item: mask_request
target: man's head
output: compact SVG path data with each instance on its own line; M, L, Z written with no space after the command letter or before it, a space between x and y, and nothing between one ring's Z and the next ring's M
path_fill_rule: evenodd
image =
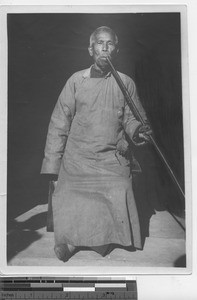
M95 64L95 66L103 71L104 71L108 68L108 64L105 58L108 57L112 60L117 55L118 51L118 38L117 36L111 28L104 26L98 28L91 34L90 39L90 44L88 49L89 51L90 56L92 56L94 60Z

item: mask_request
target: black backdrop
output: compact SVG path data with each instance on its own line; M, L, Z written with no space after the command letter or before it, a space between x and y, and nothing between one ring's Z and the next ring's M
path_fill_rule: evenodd
M180 19L179 13L132 13L127 14L8 14L8 21L8 220L39 204L47 203L47 181L40 175L40 171L48 125L53 108L65 82L75 71L89 67L92 62L87 50L90 33L99 26L106 25L114 29L119 38L120 48L119 57L116 63L116 69L130 76L135 80L141 100L146 110L152 125L156 139L169 162L182 186L184 188L183 148L182 108L181 87L181 72ZM184 209L179 201L180 197L162 165L150 145L146 150L137 149L136 153L146 176L153 179L151 184L145 179L144 184L148 185L149 193L153 194L151 189L157 190L157 197L161 196L173 210L178 211Z

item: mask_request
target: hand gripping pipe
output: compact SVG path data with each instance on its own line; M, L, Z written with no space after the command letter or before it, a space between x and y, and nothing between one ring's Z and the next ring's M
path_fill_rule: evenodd
M146 125L139 111L130 95L125 86L121 78L118 73L115 69L109 57L106 57L106 59L112 71L112 73L118 84L126 100L129 107L132 111L137 119L143 124L141 125ZM155 148L161 159L164 163L171 177L178 189L184 200L185 200L185 195L178 181L171 168L160 149L153 137L154 136L150 135L150 139Z

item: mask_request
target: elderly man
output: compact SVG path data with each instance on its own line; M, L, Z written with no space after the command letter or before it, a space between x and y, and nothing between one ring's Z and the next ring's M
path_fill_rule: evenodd
M89 53L95 62L90 68L75 73L67 81L60 95L53 112L49 126L42 169L41 173L58 175L58 181L54 182L55 186L52 202L53 210L55 245L54 249L57 256L60 260L67 261L72 255L76 248L82 246L89 247L97 251L104 249L113 244L125 246L132 246L141 250L141 240L139 220L132 188L131 167L126 155L128 146L126 138L130 138L133 143L143 143L147 141L151 130L143 127L130 110L118 85L110 71L106 56L113 60L118 52L118 37L109 27L103 26L96 29L90 37ZM119 74L145 121L146 115L139 101L135 85L131 78L119 72Z

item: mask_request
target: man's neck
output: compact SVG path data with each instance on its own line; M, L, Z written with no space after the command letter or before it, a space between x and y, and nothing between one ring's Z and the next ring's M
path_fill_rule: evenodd
M106 68L103 68L99 67L95 62L93 66L95 70L99 73L103 75L106 75L109 71L108 65Z
M96 64L94 64L91 69L91 77L97 78L101 78L106 76L109 72L109 71L108 67L107 69L103 69L99 68Z

